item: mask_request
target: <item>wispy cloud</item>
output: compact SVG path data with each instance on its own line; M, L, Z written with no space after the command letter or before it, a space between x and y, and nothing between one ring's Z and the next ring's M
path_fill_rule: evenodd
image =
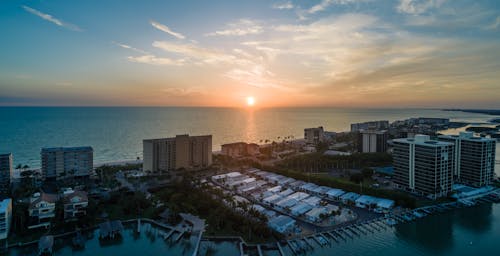
M123 44L118 42L112 41L113 44L125 49L133 50L133 51L145 54L149 54L149 53L145 51L131 46L126 44Z
M181 66L185 63L183 59L176 60L168 58L157 57L153 55L149 54L150 55L135 56L131 56L127 57L127 60L131 62L141 63L145 64L158 65L180 66Z
M77 31L81 31L83 30L76 25L68 23L56 18L49 14L47 14L27 6L22 5L24 6L21 7L26 11L43 19L57 25L58 26L63 27L70 30Z
M353 3L371 1L369 0L322 0L320 3L313 6L307 11L310 14L314 14L314 13L326 10L329 6L336 4L344 5Z
M175 53L192 60L199 60L205 63L219 63L223 62L228 63L233 63L239 60L233 55L227 54L222 51L201 47L193 44L183 43L177 43L165 41L156 41L151 44L155 47L163 50L170 53Z
M427 11L432 8L437 8L441 6L446 0L400 0L399 5L395 8L399 11L398 12L416 15L425 13Z
M274 9L284 10L293 9L294 7L294 5L289 1L287 2L274 4L272 7Z
M497 16L495 21L493 23L486 27L486 29L491 30L495 30L499 28L500 26L500 16Z
M185 36L180 33L176 32L175 32L172 30L167 26L153 20L150 21L150 22L153 27L155 28L179 39L185 39Z
M238 21L233 23L229 23L228 25L228 29L223 30L219 30L211 33L207 33L206 36L239 36L252 35L259 34L263 32L263 27L259 25L256 21L246 19L242 19Z

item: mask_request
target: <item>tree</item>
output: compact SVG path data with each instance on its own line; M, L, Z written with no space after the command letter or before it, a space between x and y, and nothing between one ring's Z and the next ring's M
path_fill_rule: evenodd
M366 167L362 169L362 174L364 178L371 178L374 172L373 169Z
M361 183L363 180L364 179L363 174L359 173L354 173L356 174L352 174L350 177L350 181L354 182L355 183Z

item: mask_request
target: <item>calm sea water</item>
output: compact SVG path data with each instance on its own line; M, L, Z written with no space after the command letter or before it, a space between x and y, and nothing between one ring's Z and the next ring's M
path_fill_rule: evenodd
M355 238L337 243L332 242L330 246L322 247L318 246L307 254L313 256L342 255L393 255L397 256L404 255L412 256L435 255L498 255L498 242L500 238L500 204L484 204L472 208L462 209L423 218L415 222L398 225L392 228ZM119 244L113 245L100 245L98 239L98 231L94 232L94 238L87 241L85 250L73 251L70 246L71 242L67 241L56 240L56 250L54 255L121 255L125 256L148 255L192 255L196 238L192 237L174 244L165 242L161 238L154 235L158 232L148 226L143 226L140 236L135 236L132 229L127 229L124 233L123 241ZM238 244L231 242L222 242L209 245L208 242L203 242L201 248L208 246L215 249L211 255L218 256L228 256L239 255ZM36 247L28 247L21 249L11 249L7 255L13 256L22 255L36 255ZM285 254L292 255L289 249L285 247ZM277 255L267 253L263 255Z
M284 108L262 109L214 108L190 108L168 107L146 108L134 107L0 107L0 152L13 152L15 164L27 164L32 167L40 167L40 148L51 146L92 146L94 150L94 158L96 163L127 160L133 160L142 156L142 139L173 136L187 133L192 135L213 134L213 150L220 150L220 144L239 141L254 142L258 143L262 140L278 140L277 137L290 136L303 138L303 128L321 126L330 131L348 131L351 123L375 120L400 120L412 117L440 117L449 118L454 121L485 122L493 117L488 115L425 109L352 109L330 108Z

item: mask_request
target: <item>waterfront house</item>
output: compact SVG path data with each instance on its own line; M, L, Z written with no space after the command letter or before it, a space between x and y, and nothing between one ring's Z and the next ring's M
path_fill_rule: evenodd
M376 205L375 212L382 213L386 213L390 211L395 206L395 202L393 200L387 199L379 199L376 203Z
M276 231L280 233L284 233L292 229L294 226L296 222L295 220L287 216L281 215L278 216L269 220L268 225L271 228Z
M45 193L41 193L36 193L32 196L30 200L30 204L28 210L30 218L30 223L28 227L30 229L41 227L45 227L46 228L50 226L51 219L55 217L55 205L58 200L58 195Z
M353 192L350 192L346 193L341 196L340 197L341 201L345 204L355 204L355 200L359 198L361 196L358 194Z
M328 198L336 200L339 200L342 195L346 192L340 189L330 189L326 194Z
M291 214L295 216L299 216L307 212L313 208L313 206L309 204L301 202L294 206L290 209Z
M86 212L88 205L88 197L86 192L82 191L75 191L71 190L64 193L64 200L63 198L64 206L64 220L74 220L79 217L85 216L88 213Z
M328 209L325 207L316 207L305 213L306 218L310 221L313 222L317 222L321 221L321 220L322 215L324 215L328 214Z
M356 207L363 208L371 209L375 207L378 200L378 198L366 195L363 195L361 196L355 200L355 203Z

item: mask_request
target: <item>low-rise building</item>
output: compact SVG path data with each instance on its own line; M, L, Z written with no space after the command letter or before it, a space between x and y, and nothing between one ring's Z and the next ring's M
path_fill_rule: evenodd
M64 220L73 220L79 217L85 216L87 213L88 201L88 197L86 192L82 191L75 191L71 190L64 193L63 198L64 196Z
M276 231L280 233L285 233L288 231L292 230L295 225L296 221L288 216L280 215L276 217L269 220L268 225L271 228Z
M342 195L346 193L346 192L340 189L331 189L326 193L328 198L335 200L339 200Z
M313 207L312 205L302 202L301 202L291 208L290 209L291 214L295 216L299 216L311 210Z
M328 214L328 209L325 207L317 207L312 209L304 215L306 216L306 217L309 221L314 222L318 222L322 220L321 216Z
M355 204L356 199L357 199L361 196L358 194L353 192L350 192L346 193L341 196L340 195L340 200L345 204Z
M30 223L28 227L30 229L41 227L49 227L51 221L55 216L55 205L58 200L58 196L54 194L40 193L36 193L31 197L29 206L28 211L30 218Z
M0 202L0 240L8 238L9 233L11 224L12 214L12 199L8 198L1 201Z
M379 199L376 203L376 207L374 210L375 212L382 213L386 213L390 211L395 206L395 202L393 200L387 199Z

